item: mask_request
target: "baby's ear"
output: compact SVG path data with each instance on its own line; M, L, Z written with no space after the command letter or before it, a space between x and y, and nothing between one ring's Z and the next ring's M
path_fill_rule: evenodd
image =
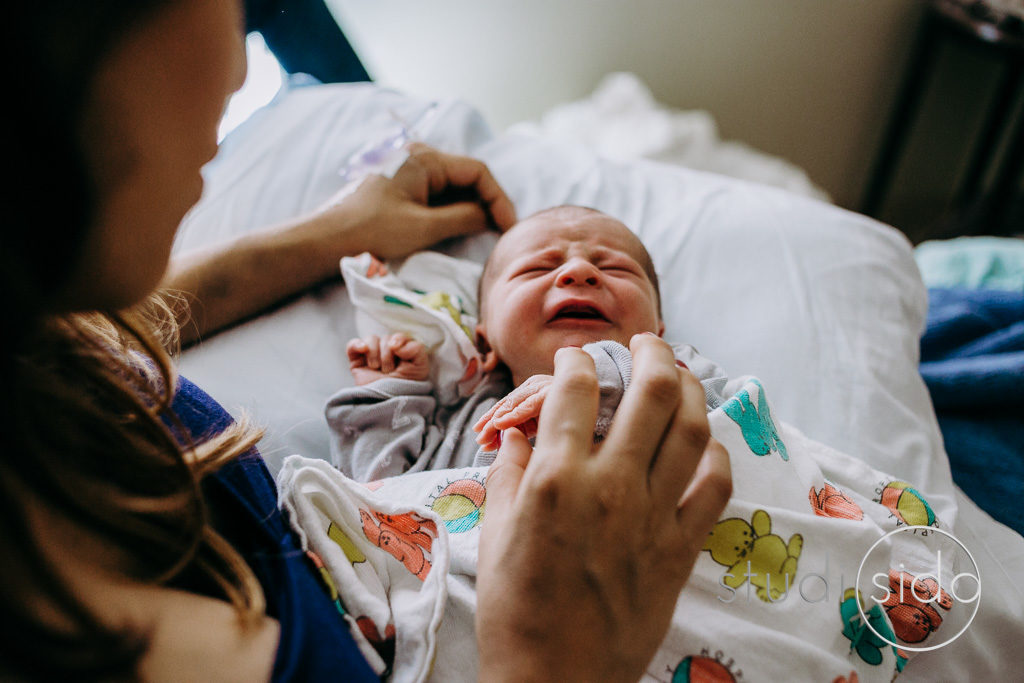
M478 323L475 329L477 348L483 355L483 359L480 370L488 373L495 370L500 361L496 353L491 347L487 339L485 327L483 323Z

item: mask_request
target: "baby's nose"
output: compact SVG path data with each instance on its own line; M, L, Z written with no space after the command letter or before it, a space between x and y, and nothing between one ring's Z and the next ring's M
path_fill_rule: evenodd
M600 280L600 270L590 262L582 259L573 259L563 265L558 274L557 283L560 286L583 285L596 286Z

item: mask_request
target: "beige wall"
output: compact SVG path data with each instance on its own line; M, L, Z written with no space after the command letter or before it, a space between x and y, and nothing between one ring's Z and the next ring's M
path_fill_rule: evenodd
M708 109L716 118L723 138L740 140L799 164L843 206L857 207L900 81L923 5L917 0L459 0L327 0L375 78L385 84L431 96L459 96L478 106L496 129L539 114L555 104L587 95L606 72L621 70L636 72L663 102L683 109Z

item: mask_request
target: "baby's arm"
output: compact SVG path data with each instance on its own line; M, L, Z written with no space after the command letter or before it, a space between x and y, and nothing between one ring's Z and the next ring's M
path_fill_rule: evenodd
M396 333L379 339L376 335L363 338L356 338L349 341L346 348L352 374L358 386L362 386L386 377L413 380L425 380L429 377L430 361L426 346L402 333Z
M345 474L360 482L401 474L422 460L431 458L441 439L431 421L437 405L428 379L430 358L424 345L401 333L380 338L374 336L350 340L346 349L356 386L342 389L329 399L325 408L325 415L332 433L330 443L333 464Z
M430 381L385 377L366 385L346 387L329 398L325 407L325 415L330 431L330 446L332 462L341 472L357 481L370 481L400 474L421 463L418 469L424 469L441 442L442 435L432 421L436 406Z

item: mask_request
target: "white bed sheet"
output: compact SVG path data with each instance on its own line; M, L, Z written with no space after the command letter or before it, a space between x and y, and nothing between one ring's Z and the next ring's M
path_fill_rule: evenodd
M757 374L771 390L778 418L795 424L812 437L846 451L929 492L929 500L979 561L984 600L974 624L956 643L911 661L903 676L909 680L1000 678L1024 669L1019 642L1024 641L1024 539L987 516L954 488L927 392L917 372L918 345L927 299L907 241L896 230L836 207L764 186L650 162L610 162L582 148L522 137L494 136L470 106L442 101L422 139L443 149L483 157L512 197L520 216L560 203L587 204L619 218L638 233L649 248L661 278L668 339L691 343L733 375ZM408 119L423 111L429 102L367 85L305 87L286 93L227 138L218 157L204 170L207 183L202 201L186 219L175 247L179 251L205 245L310 211L337 191L342 181L337 171L360 146L395 131L395 115ZM235 413L244 409L269 429L261 449L274 471L291 452L326 459L328 438L321 408L326 397L350 381L343 345L355 332L351 306L342 286L333 283L199 345L183 355L181 370ZM483 261L496 236L482 235L447 245L446 252Z

